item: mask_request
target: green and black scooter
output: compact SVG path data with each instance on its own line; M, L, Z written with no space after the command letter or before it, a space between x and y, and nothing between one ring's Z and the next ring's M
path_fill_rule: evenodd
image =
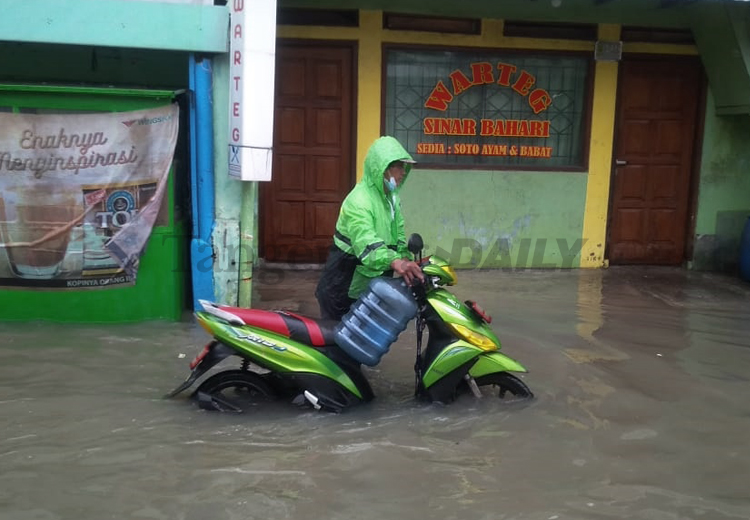
M195 314L198 322L213 338L191 362L189 378L165 397L172 397L187 389L223 360L233 356L241 358L239 368L218 371L205 379L192 395L204 409L241 412L262 401L281 399L335 412L372 399L374 395L360 365L375 365L411 319L416 318L415 395L422 399L448 403L464 392L481 398L490 388L499 399L518 401L533 399L533 394L523 380L512 373L528 372L521 364L500 352L501 343L490 327L491 318L473 301L462 302L443 287L456 284L456 272L446 261L436 256L422 257L423 241L417 233L410 237L408 246L425 274L425 283L408 287L399 279L375 279L370 286L370 292L359 299L341 322L314 319L290 312L237 308L201 301L204 310ZM424 328L428 330L427 346L422 348Z

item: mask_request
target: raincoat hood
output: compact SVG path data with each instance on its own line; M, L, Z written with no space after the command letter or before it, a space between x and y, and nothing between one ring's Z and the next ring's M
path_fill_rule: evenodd
M381 193L385 193L383 184L384 180L384 173L389 164L395 161L405 161L405 171L406 175L401 184L395 191L398 191L405 182L411 169L411 164L416 162L396 139L390 136L383 136L376 140L369 149L364 162L364 179L367 184L377 187Z

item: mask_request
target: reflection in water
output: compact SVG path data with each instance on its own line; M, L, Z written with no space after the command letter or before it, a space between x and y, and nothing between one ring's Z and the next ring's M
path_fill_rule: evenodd
M206 341L201 329L192 324L149 323L135 326L1 325L0 381L0 518L11 520L45 519L260 519L291 518L372 519L393 518L564 519L747 519L750 515L745 480L748 470L750 331L749 287L728 278L669 270L611 269L604 271L538 272L459 272L458 296L478 300L490 314L505 351L532 369L525 379L538 396L533 404L514 409L489 398L479 402L468 396L449 406L420 404L412 400L414 331L411 325L379 366L366 370L378 397L372 404L340 415L328 415L288 406L262 405L248 415L223 415L201 411L185 399L163 400L159 397L182 381L187 363Z

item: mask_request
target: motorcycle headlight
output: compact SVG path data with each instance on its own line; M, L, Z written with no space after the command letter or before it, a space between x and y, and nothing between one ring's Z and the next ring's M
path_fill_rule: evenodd
M497 346L493 340L484 335L471 330L467 327L459 324L451 323L449 324L458 335L470 343L486 351L497 350Z

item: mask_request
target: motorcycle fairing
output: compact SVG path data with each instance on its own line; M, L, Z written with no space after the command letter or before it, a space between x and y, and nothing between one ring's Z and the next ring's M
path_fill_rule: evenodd
M338 413L344 409L359 403L369 401L374 397L368 383L367 386L367 391L363 391L363 395L356 396L346 388L331 379L318 374L306 373L288 373L279 375L286 380L287 384L293 384L295 387L306 390L314 396L317 400L317 404L326 410Z
M423 373L423 385L427 389L442 378L483 353L483 350L463 340L457 340L444 347L441 351Z
M427 397L431 402L438 402L446 404L452 402L455 398L457 394L457 390L474 361L475 360L471 359L439 379L428 388L422 387L422 395Z
M249 326L236 326L207 312L197 312L196 316L203 326L211 330L212 335L222 342L230 345L240 353L249 358L259 366L280 373L309 373L321 375L335 381L359 398L363 397L358 387L343 369L318 349L297 342L272 332Z
M474 364L469 371L469 375L475 379L488 374L506 371L507 372L527 372L526 368L518 362L511 358L497 351L485 352L479 356Z
M468 372L471 377L476 378L492 373L507 371L512 372L528 372L521 364L498 351L487 352L462 340L457 340L444 348L426 370L423 375L423 386L428 389L446 376L455 372L459 372L458 368L470 362ZM460 374L462 378L466 371Z
M436 289L428 294L427 299L430 305L447 324L456 323L464 326L475 332L485 336L490 339L500 348L501 342L490 326L484 321L468 306L463 302L459 301L453 294L444 289Z

